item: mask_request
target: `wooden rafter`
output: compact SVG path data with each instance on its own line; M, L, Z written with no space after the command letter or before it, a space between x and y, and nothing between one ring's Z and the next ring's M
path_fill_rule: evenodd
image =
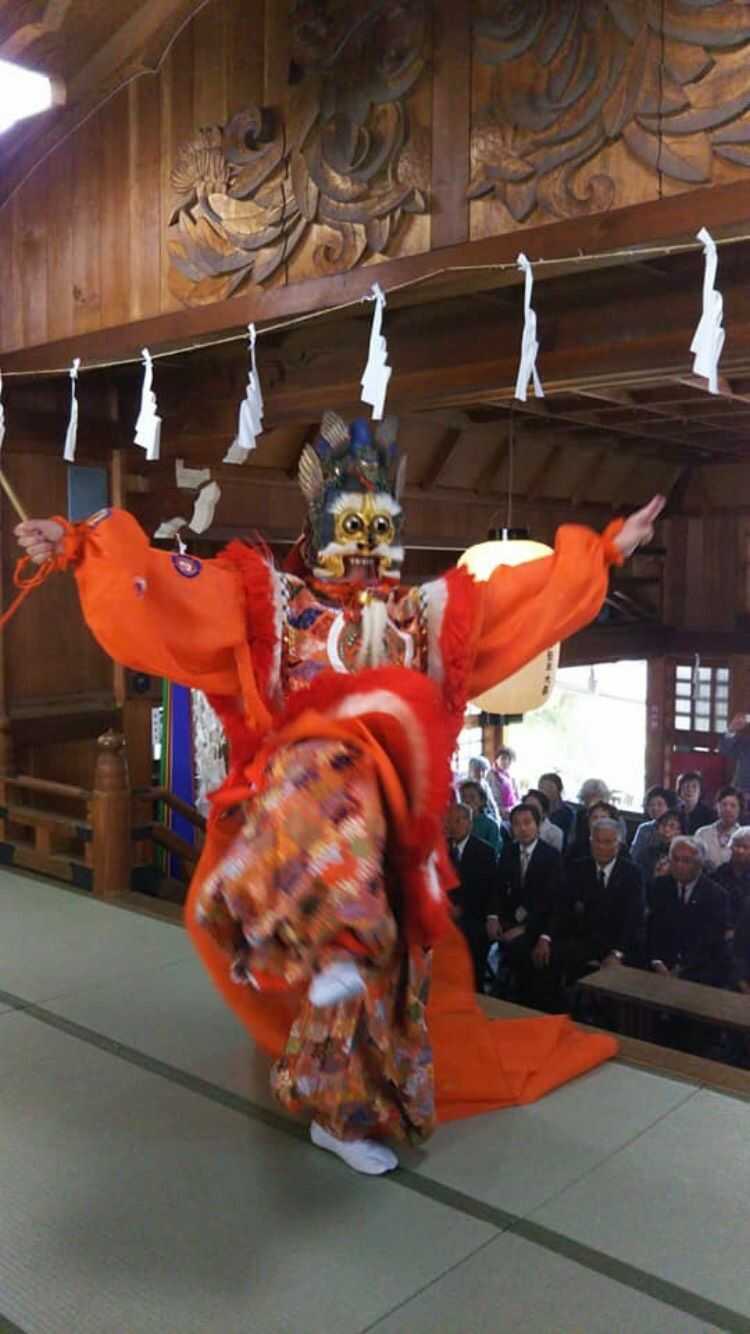
M559 455L561 446L554 443L549 446L537 468L533 472L526 485L525 490L526 498L531 501L537 498L543 487L544 482L547 478L554 461Z
M439 484L440 478L446 471L450 464L460 451L464 434L463 429L449 429L445 433L421 479L419 484L422 491L428 491Z

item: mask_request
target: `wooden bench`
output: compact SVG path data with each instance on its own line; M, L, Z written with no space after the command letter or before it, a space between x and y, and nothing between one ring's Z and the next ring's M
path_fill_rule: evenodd
M653 1039L656 1016L663 1013L697 1021L709 1027L750 1033L750 996L637 969L610 965L580 979L577 986L581 992L609 1000L615 1004L619 1032L648 1041Z

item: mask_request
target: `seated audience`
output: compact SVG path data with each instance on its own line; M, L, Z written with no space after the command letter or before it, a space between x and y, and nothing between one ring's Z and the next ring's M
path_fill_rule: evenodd
M589 810L600 803L610 803L610 789L602 780L595 778L584 780L578 795L580 806L576 814L574 830L571 838L568 843L567 854L572 860L587 856L589 852L590 844Z
M630 849L630 853L633 860L640 866L641 850L649 841L655 830L656 820L668 810L674 810L677 806L677 798L676 793L659 785L650 787L644 798L644 814L646 818L638 827Z
M539 813L536 805L521 803L511 813L512 844L505 848L500 858L494 914L489 924L489 933L500 943L504 965L512 975L515 992L520 1000L533 1003L533 951L541 934L548 932L550 916L559 899L562 881L562 861L559 853L543 842L539 835Z
M539 828L539 838L553 848L558 852L562 853L564 841L562 831L549 820L549 802L545 794L540 789L532 789L523 796L523 803L533 805L537 807L540 819Z
M450 854L461 884L450 893L457 924L466 938L474 966L476 990L481 991L490 939L488 935L488 915L494 911L497 889L496 874L497 866L495 854L489 845L472 834L473 812L467 804L451 803L446 814L445 827ZM493 917L493 935L495 922Z
M716 813L718 818L715 822L697 830L695 836L703 848L704 858L708 868L715 869L729 861L731 856L730 844L732 836L739 827L742 813L742 798L738 789L732 786L725 786L718 791L716 802Z
M684 813L684 832L690 835L694 835L698 829L711 823L714 815L712 808L703 800L703 778L699 771L689 771L678 776L676 787L677 796L682 805Z
M730 860L712 872L712 879L727 892L729 899L730 927L735 929L746 904L750 901L750 826L740 826L732 835L730 841Z
M750 722L750 715L743 713L735 715L730 721L727 731L720 741L720 753L733 761L733 784L743 792L750 793Z
M649 913L647 931L647 950L650 966L655 972L713 986L726 985L729 969L729 958L727 938L729 927L729 906L726 891L714 883L705 872L703 847L696 837L681 835L672 841L670 849L670 874L654 881L648 893Z
M468 769L468 780L476 782L481 786L486 796L486 808L491 817L500 825L501 819L500 813L494 799L488 780L488 776L491 768L490 763L484 756L474 756L469 760Z
M685 832L681 815L677 810L666 810L654 823L654 827L647 839L642 839L636 853L631 847L630 854L631 858L641 871L646 886L658 875L669 874L669 851L672 840Z
M744 907L737 923L733 944L733 983L737 990L750 996L750 900L746 900Z
M611 819L617 823L620 830L623 846L623 855L628 855L627 846L627 826L617 807L609 801L597 800L588 808L586 824L588 829L588 843L585 849L577 856L573 855L573 849L569 850L568 857L569 861L578 860L590 854L590 837L595 824L602 820Z
M538 782L538 788L546 797L549 803L549 820L561 830L563 835L563 848L567 845L572 838L575 821L575 810L571 805L563 800L563 782L559 774L552 771L541 775Z
M492 817L488 803L488 792L482 784L473 780L466 780L459 785L459 794L460 802L466 805L472 810L473 816L472 834L489 845L497 856L502 842L502 833L499 823Z
M519 791L514 777L510 772L511 765L515 762L516 758L515 752L509 747L503 745L497 753L494 764L490 768L486 778L501 819L507 820L511 810L519 803Z
M592 827L590 856L568 865L564 890L557 908L551 915L550 932L541 934L531 957L538 970L535 980L538 1000L543 1009L559 1009L562 1003L562 988L599 967L626 963L637 965L641 960L644 940L645 900L641 873L624 851L621 829L616 820L602 819Z

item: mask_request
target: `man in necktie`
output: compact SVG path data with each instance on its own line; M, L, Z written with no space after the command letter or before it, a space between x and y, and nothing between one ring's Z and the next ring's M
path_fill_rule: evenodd
M649 895L648 955L651 970L666 976L671 975L713 986L723 986L727 982L730 962L729 949L730 921L728 895L703 870L703 848L696 838L680 835L670 845L670 874L654 880Z
M512 845L504 849L500 859L495 917L490 919L490 932L500 943L505 968L509 970L512 980L511 994L523 1003L532 1005L535 1001L533 953L543 932L547 932L549 919L560 890L562 878L562 859L558 852L539 838L540 813L536 805L521 803L511 813Z
M495 892L497 865L494 850L486 843L472 834L473 811L463 803L453 803L448 810L446 818L446 833L448 837L450 854L460 883L450 894L458 925L466 938L472 957L477 992L482 990L486 961L490 940L488 933L488 915Z
M567 1009L565 988L574 984L580 977L601 967L638 962L641 953L645 910L643 882L640 870L632 863L623 848L619 821L607 818L595 823L591 829L589 857L576 860L567 869L564 891L551 918L549 930L541 935L533 954L537 972L535 980L539 1004L548 1009Z

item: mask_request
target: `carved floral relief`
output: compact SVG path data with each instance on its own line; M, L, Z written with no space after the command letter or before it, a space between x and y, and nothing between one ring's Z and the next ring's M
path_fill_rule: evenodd
M315 228L314 266L317 273L351 268L369 255L386 254L404 214L426 212L430 152L418 136L410 135L407 99L425 67L429 0L389 0L373 5L360 0L293 1L291 13L292 60L286 112L254 106L243 111L224 126L204 127L178 151L171 178L178 199L170 221L171 289L183 301L193 304L226 298L248 281L260 284L270 280Z
M503 203L515 221L521 223L538 207L550 217L565 217L604 210L618 203L617 181L604 171L591 175L583 189L577 179L582 167L615 141L622 140L631 156L655 174L692 187L711 182L714 158L750 167L750 83L745 46L750 38L750 5L729 0L475 0L474 58L490 75L490 94L472 128L470 199L492 196Z

